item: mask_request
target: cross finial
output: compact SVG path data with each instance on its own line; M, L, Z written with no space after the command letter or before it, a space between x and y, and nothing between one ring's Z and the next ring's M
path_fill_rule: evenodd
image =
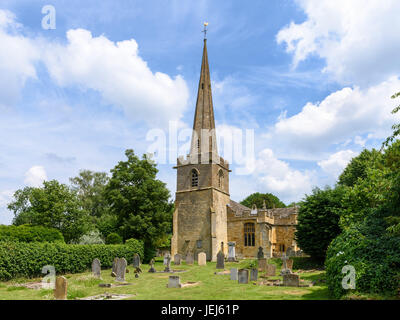
M208 22L204 22L204 28L202 32L204 33L204 40L206 40L207 39L206 34L208 30L207 31Z

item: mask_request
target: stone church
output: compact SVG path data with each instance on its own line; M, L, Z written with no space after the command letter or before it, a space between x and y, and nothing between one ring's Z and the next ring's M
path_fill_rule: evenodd
M198 252L205 252L208 260L216 261L217 252L221 249L226 256L228 252L228 244L235 244L236 258L256 257L258 248L262 247L265 254L270 257L277 256L288 250L298 251L294 237L297 221L297 207L268 209L264 208L248 208L230 199L229 188L229 163L218 155L209 66L207 51L207 39L204 39L204 44L194 121L190 152L186 157L178 157L177 162L177 185L175 205L175 210L173 216L173 236L171 240L171 255L178 253L184 255L191 251L196 258Z

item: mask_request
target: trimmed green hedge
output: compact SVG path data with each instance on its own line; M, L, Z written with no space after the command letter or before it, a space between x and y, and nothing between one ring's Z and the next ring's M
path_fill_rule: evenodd
M293 269L300 270L323 269L324 269L324 263L315 259L311 257L289 257L294 260L293 261Z
M40 226L20 225L21 226L7 225L0 225L0 241L8 241L31 242L60 242L64 243L64 238L61 232L57 229Z
M57 243L40 243L0 242L0 280L8 280L18 277L31 277L42 276L41 271L42 267L46 265L51 265L55 267L56 274L75 273L84 272L91 268L92 259L98 258L101 262L102 267L107 268L111 267L115 257L125 258L130 264L136 252L143 258L143 242L131 239L128 245L73 245Z

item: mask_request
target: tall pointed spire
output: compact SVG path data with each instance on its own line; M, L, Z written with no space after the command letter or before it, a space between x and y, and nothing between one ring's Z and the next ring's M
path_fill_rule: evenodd
M198 88L196 107L194 118L193 131L190 154L193 155L205 153L213 153L217 156L217 143L215 129L215 124L213 107L211 85L210 75L207 50L207 39L204 37L204 44L201 68L200 77Z

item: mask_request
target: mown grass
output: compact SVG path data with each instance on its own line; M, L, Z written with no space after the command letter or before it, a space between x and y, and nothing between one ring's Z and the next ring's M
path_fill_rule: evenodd
M180 266L171 265L172 269L188 271L174 274L180 276L181 283L192 282L198 282L197 285L179 289L167 288L169 274L159 273L148 273L150 266L142 265L143 273L136 279L133 266L128 266L130 272L126 274L126 281L132 285L109 288L99 287L99 283L115 283L115 278L111 277L111 269L102 270L102 280L93 278L90 272L64 275L68 280L68 299L76 299L105 293L126 294L134 294L130 299L145 300L160 300L164 299L177 300L203 300L207 299L214 300L279 300L283 299L294 300L310 300L329 299L328 292L325 284L318 279L324 279L324 271L319 271L300 274L300 278L309 281L318 281L318 284L312 287L279 287L260 285L256 285L251 282L247 284L240 284L236 281L231 281L229 275L216 275L215 273L223 270L216 270L216 264L208 261L207 266L187 265L183 262ZM17 279L12 281L0 283L0 299L15 300L41 300L53 299L53 290L41 289L37 290L18 287L14 284L28 282L41 281L41 279ZM225 270L232 268L241 268L250 263L245 260L238 263L225 263ZM155 268L159 271L163 271L162 259L156 259ZM277 268L277 276L272 278L279 279L279 268ZM272 261L278 265L279 261Z

